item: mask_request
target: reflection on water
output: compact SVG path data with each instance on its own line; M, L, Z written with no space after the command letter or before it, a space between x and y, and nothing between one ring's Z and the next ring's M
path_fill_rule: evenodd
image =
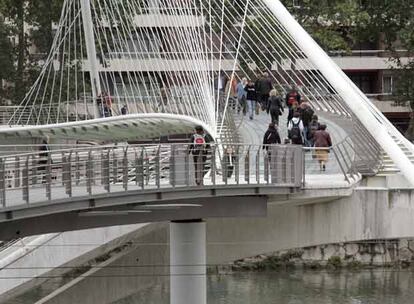
M227 275L213 275L208 277L208 304L333 304L414 304L414 272L388 269L382 270L375 269L370 271L343 271L339 272L317 271L301 271L266 273L242 273ZM157 285L118 301L111 304L169 304L169 280L164 277L159 280ZM46 286L41 286L12 301L3 302L2 304L27 304L32 303L48 294ZM90 304L103 304L101 303L86 303Z
M280 303L285 304L394 304L414 304L414 272L406 271L395 271L387 269L379 270L351 272L347 271L337 272L317 272L313 271L305 272L301 271L270 273L246 273L227 275L216 275L208 277L208 304L249 304L253 303L268 304ZM167 282L115 303L117 304L130 304L134 303L159 304L169 303L169 287Z

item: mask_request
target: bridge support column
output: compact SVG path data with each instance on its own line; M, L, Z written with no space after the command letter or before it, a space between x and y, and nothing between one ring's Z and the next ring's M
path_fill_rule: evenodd
M170 304L207 304L206 269L206 223L201 220L192 220L190 221L185 221L171 222L170 227Z

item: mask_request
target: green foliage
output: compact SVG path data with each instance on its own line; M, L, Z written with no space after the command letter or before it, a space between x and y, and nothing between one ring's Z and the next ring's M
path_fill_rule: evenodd
M327 262L327 265L336 269L341 267L342 265L342 261L340 257L338 256L333 256L329 258Z

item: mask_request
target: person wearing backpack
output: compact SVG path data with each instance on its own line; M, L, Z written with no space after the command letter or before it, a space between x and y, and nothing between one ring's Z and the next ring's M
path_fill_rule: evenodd
M301 96L297 90L295 85L293 85L291 89L286 95L285 101L288 108L291 108L296 101L299 105L301 102Z
M269 145L277 144L281 144L281 139L276 126L274 122L270 123L268 129L265 133L263 140L263 149L267 151L268 151L269 147Z
M267 107L267 113L271 115L271 120L273 124L279 125L279 117L284 111L283 105L282 104L282 100L278 95L277 89L273 89L270 93L269 102L268 100Z
M305 144L304 143L304 128L303 123L300 117L300 113L299 112L295 112L291 121L289 121L288 126L288 136L291 141L292 144L301 145Z
M301 115L301 119L303 123L304 127L304 138L306 148L311 146L308 140L308 135L310 122L312 121L312 118L314 114L314 111L309 104L305 101L303 101L300 105L298 110Z
M206 164L207 156L210 151L210 144L213 140L210 135L206 134L202 126L195 126L195 132L190 138L190 143L189 151L193 156L193 160L195 172L195 180L197 185L202 185L204 177L206 173Z

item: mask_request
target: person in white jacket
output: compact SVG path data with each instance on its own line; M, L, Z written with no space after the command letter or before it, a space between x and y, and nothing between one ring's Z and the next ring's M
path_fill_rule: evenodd
M302 121L300 117L300 113L298 112L294 112L292 120L289 121L288 126L288 136L292 143L292 144L303 145L304 141L304 126Z

